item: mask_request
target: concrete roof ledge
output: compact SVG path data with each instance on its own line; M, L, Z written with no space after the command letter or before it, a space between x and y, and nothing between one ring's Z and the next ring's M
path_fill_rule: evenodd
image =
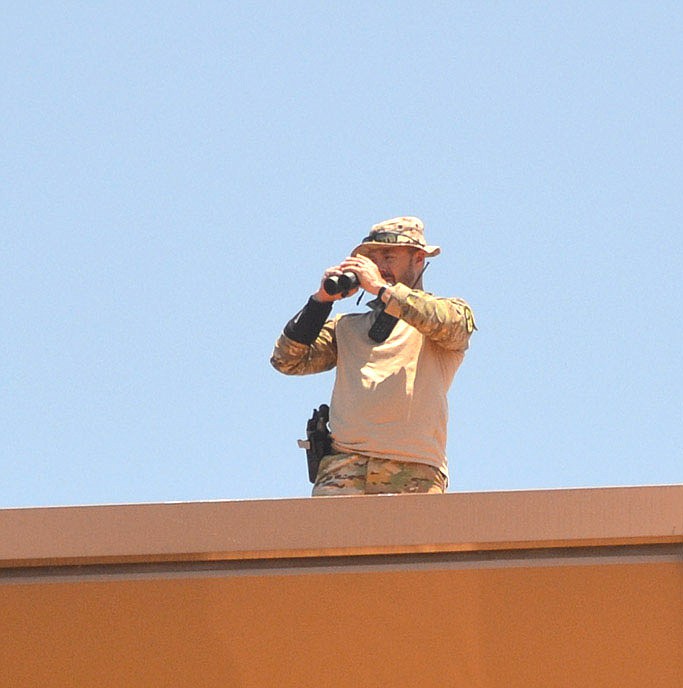
M595 488L389 496L279 499L231 501L0 509L0 568L118 563L241 560L331 556L482 551L489 550L683 543L683 485Z

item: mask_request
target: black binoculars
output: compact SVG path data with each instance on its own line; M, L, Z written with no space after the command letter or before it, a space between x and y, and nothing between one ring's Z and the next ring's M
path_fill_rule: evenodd
M338 276L331 276L325 279L323 283L323 287L326 293L330 295L345 294L360 286L357 275L352 272L348 271Z

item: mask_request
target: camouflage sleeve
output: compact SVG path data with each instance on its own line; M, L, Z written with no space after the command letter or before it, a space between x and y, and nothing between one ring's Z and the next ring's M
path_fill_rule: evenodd
M272 366L281 373L288 375L304 375L326 371L335 367L337 356L336 336L335 335L336 319L326 321L315 341L309 345L294 341L283 333L277 340L270 361Z
M430 339L445 349L464 351L468 348L470 336L476 327L472 311L467 303L463 299L437 297L420 290L410 288L402 284L396 284L392 289L392 300L398 307L400 311L400 317Z

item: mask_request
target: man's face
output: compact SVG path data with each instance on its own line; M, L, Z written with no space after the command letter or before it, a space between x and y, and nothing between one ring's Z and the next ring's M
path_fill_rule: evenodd
M400 282L410 287L415 283L424 265L425 253L417 249L409 247L392 245L384 247L385 246L364 246L363 254L372 260L378 267L383 278L392 285Z

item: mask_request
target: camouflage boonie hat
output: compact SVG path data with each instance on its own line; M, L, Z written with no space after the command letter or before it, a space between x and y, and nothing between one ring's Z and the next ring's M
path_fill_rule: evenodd
M373 226L369 235L363 239L361 244L355 247L351 253L352 256L362 253L362 248L366 246L386 246L387 244L414 247L424 251L428 257L434 257L440 253L440 247L427 244L424 235L424 224L418 217L399 217L383 221Z

